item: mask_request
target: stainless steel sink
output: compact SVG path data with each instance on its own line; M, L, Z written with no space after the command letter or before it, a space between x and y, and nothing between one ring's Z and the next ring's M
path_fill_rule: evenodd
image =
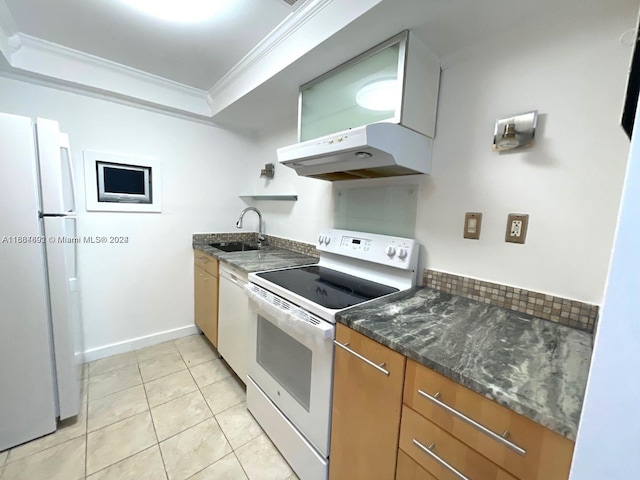
M250 251L259 250L259 245L254 243L242 242L218 242L216 243L210 243L209 246L216 248L225 252L233 252Z

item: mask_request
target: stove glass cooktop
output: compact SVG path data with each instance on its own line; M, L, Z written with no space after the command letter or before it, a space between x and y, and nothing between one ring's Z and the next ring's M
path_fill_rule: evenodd
M330 309L340 309L355 305L371 299L399 291L398 289L356 277L320 266L316 265L277 271L258 273L257 275L269 281L295 293L313 302Z

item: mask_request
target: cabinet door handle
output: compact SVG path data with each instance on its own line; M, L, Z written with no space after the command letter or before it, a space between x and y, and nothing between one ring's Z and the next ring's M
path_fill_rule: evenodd
M377 364L368 359L360 354L349 348L349 343L342 344L335 340L332 341L336 346L341 348L358 358L387 376L389 376L390 372L384 368L386 365L386 363Z
M464 475L432 451L435 449L435 443L431 443L427 448L417 440L413 438L412 442L415 445L441 465L461 480L469 480L469 478Z
M440 394L439 392L432 396L418 388L418 394L426 398L440 407L444 409L458 418L491 438L507 447L522 456L526 456L526 450L523 449L505 438L509 436L509 431L505 431L503 435L499 435L458 411L443 402L439 400Z

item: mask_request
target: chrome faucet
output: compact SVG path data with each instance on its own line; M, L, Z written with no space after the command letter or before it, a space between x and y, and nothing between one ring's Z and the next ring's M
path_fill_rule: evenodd
M249 211L253 211L257 214L259 219L258 234L258 244L262 243L266 239L263 233L262 228L262 217L261 213L257 208L253 207L247 207L242 211L238 220L236 223L236 226L239 230L244 225L242 224L244 215Z

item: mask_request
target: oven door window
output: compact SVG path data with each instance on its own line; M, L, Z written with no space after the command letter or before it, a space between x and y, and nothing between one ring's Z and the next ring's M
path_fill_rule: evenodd
M309 412L310 406L312 363L312 351L258 314L257 319L257 339L256 362L270 375L293 397Z

